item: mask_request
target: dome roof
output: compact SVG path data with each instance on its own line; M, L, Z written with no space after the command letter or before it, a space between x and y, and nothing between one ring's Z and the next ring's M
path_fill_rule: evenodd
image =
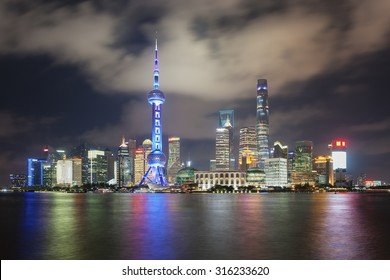
M142 144L142 146L147 145L152 145L152 141L149 139L145 139Z
M197 169L190 167L185 167L181 169L177 172L177 176L193 176L195 171L197 171Z
M153 90L149 92L147 97L150 104L157 102L161 103L165 102L165 96L163 92L161 90L157 89L153 89Z
M184 167L177 172L176 178L176 182L180 184L186 183L189 182L194 182L195 178L195 171L197 171L197 169L190 167Z

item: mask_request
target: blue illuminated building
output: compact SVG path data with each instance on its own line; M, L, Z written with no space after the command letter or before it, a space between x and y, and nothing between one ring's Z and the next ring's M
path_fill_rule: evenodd
M27 163L27 186L31 187L32 186L43 186L43 165L45 162L45 160L41 159L32 158L28 158Z
M165 171L166 157L162 150L162 105L165 101L165 97L163 92L159 88L159 76L160 72L158 66L158 53L157 38L156 36L155 47L154 76L154 89L148 93L148 101L152 106L152 150L147 157L149 168L141 180L140 185L147 184L150 186L167 186L167 180L165 175ZM151 172L152 176L148 176Z

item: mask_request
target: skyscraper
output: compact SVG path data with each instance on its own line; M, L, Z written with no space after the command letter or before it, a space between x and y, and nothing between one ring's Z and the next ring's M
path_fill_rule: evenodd
M266 182L266 186L271 187L287 187L288 183L287 176L288 175L287 170L287 159L285 158L270 158L265 160L265 168Z
M232 166L234 162L232 162L232 138L233 132L232 126L230 122L229 115L226 120L222 123L225 127L220 127L216 129L216 171L224 171L233 170Z
M148 155L147 160L150 167L141 180L140 185L142 185L145 181L151 183L151 186L155 185L164 186L168 183L165 176L165 169L166 157L162 150L163 149L162 142L162 105L165 101L165 96L163 92L159 88L159 73L160 73L158 65L158 53L157 38L156 36L155 47L154 74L154 89L148 93L148 101L152 106L152 152ZM151 171L152 178L147 177Z
M249 127L244 127L240 129L239 148L239 170L245 171L250 168L252 168L256 166L257 153L256 136L256 128L253 126Z
M178 137L170 137L168 140L168 147L169 153L167 170L168 176L168 182L173 183L175 182L176 175L178 171L182 168L182 164L180 154L180 138Z
M110 149L106 148L105 151L105 155L107 162L107 181L113 180L116 176L115 172L116 168L115 167L116 163L116 159L114 156L114 155Z
M88 170L89 174L89 182L92 183L105 183L108 181L107 174L107 158L105 155L105 151L99 150L89 150L88 152L89 168Z
M43 186L43 165L45 161L46 160L33 158L28 158L27 165L27 186L31 187L32 186Z
M72 186L73 180L72 182L73 176L73 164L72 160L67 159L57 160L57 166L56 170L57 176L57 184L64 186Z
M64 150L57 150L50 146L46 146L43 151L44 151L45 155L45 161L43 165L43 182L44 186L48 187L52 187L56 185L57 183L57 161L65 158L66 154Z
M345 140L333 140L331 146L331 151L333 160L334 180L334 185L337 186L346 186L347 184L347 178L346 174L347 164L347 154L346 150L347 148L347 144Z
M313 143L312 141L308 141L304 140L306 141L297 141L296 143L295 152L294 167L294 171L299 172L311 172L312 170L312 161Z
M333 162L333 169L335 170L340 168L342 169L346 169L347 167L347 155L346 151L347 145L345 140L333 140L331 145Z
M82 180L82 184L89 183L90 183L89 176L90 175L89 170L89 165L90 163L88 157L88 152L91 148L90 144L86 143L83 143L78 146L72 149L71 156L74 157L81 158L81 166L82 170L81 172Z
M234 110L230 109L219 110L219 128L227 128L229 131L229 136L228 134L229 140L229 170L235 170L236 168L235 169L236 162L234 154Z
M274 143L273 154L273 158L283 158L287 159L288 157L288 146L283 146L279 141L275 141Z
M136 182L140 182L145 174L149 168L148 161L147 163L147 158L149 154L152 150L152 141L149 139L145 139L140 147L135 151L134 166L134 181ZM151 177L150 174L147 176Z
M319 155L321 156L316 156L313 160L313 170L317 171L318 177L318 183L322 185L333 185L334 181L333 166L333 160L331 156L327 155Z
M269 130L269 117L268 94L268 88L266 79L258 79L257 86L257 117L256 130L257 146L258 166L260 170L264 170L265 165L264 164L265 159L269 158L269 148L268 144Z
M73 165L72 171L73 175L73 185L81 186L82 184L82 159L80 158L74 158L72 159Z
M131 158L130 158L128 146L125 141L125 137L122 137L122 142L118 149L117 171L117 184L119 188L120 188L131 185L133 181L131 169L132 169L132 165Z

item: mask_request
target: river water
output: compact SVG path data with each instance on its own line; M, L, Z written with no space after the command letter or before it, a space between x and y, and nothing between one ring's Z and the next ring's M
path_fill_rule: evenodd
M206 194L124 193L82 194L50 193L0 193L1 243L1 259L71 260L98 260L102 259L115 260L138 259L143 260L154 259L163 260L217 259L221 260L234 259L243 260L248 259L293 260L390 259L390 194L346 193L272 193L250 194Z

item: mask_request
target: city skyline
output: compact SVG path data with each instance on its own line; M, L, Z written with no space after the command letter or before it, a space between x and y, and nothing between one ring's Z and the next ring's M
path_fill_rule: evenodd
M386 12L390 7L390 3L378 0L367 3L363 1L319 1L312 5L304 1L264 1L257 3L246 1L215 1L206 7L202 1L191 1L185 4L180 1L145 1L136 4L123 2L114 4L109 1L30 1L26 4L21 1L3 1L0 5L0 29L3 35L0 41L0 90L2 97L0 108L0 185L9 184L9 173L26 173L27 157L41 157L45 145L67 149L86 141L116 151L123 134L128 138L135 138L140 145L144 139L151 138L151 122L150 109L145 97L150 88L150 77L154 69L150 65L150 48L154 40L154 30L159 30L161 71L165 74L161 87L167 95L167 102L164 106L163 142L167 145L169 136L181 137L182 156L190 154L192 166L200 170L208 170L210 155L215 153L215 131L220 110L232 108L235 112L235 136L237 140L239 128L256 125L256 80L267 79L270 112L269 121L269 148L277 140L293 149L296 141L313 141L315 155L328 154L327 146L333 139L345 139L348 143L348 172L355 177L364 172L368 177L389 182L388 168L390 164L390 118L385 100L390 61L389 19Z

